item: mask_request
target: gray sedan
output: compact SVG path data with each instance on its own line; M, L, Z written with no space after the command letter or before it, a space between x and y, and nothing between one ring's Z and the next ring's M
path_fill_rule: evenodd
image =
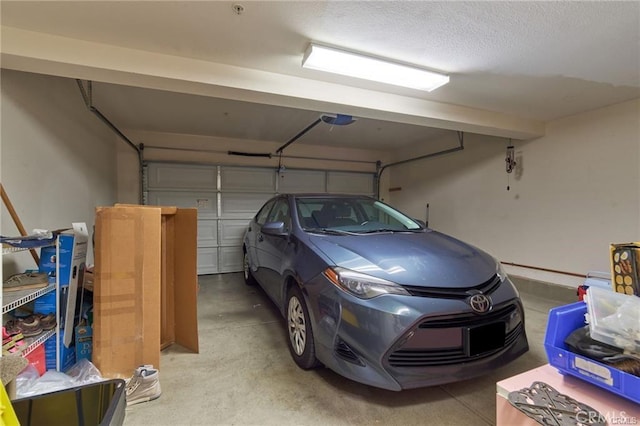
M363 196L314 194L279 195L268 201L259 211L249 225L244 238L244 277L247 284L259 284L285 317L289 335L288 344L292 357L300 368L309 369L323 365L346 377L365 384L396 391L466 379L486 373L515 359L528 350L523 308L517 292L497 261L484 251L427 227L378 200Z

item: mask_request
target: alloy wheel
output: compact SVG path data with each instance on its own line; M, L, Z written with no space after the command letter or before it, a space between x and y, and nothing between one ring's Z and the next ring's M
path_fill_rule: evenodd
M306 344L306 321L302 306L298 298L294 296L290 298L288 308L288 321L289 337L291 341L293 349L298 356L302 356L305 350Z
M246 282L249 278L250 270L248 254L245 251L243 259L243 268L244 278Z

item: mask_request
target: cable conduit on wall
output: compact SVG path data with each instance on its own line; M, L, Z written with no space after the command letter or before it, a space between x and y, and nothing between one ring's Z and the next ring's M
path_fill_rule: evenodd
M413 158L403 160L387 164L379 168L376 178L377 194L377 198L380 199L380 183L382 174L387 168L398 165L443 155L463 150L464 148L464 132L460 131L457 131L459 146L428 154Z
M320 157L302 156L286 155L282 154L282 158L287 159L302 159L309 160L328 161L352 163L357 163L370 164L374 165L378 163L375 161L358 160L354 160L335 158ZM166 147L151 145L145 145L145 149L170 150L192 152L200 152L218 154L230 154L230 151L224 150L211 150L196 148L186 148ZM261 157L265 155L259 154L258 157Z
M76 79L79 88L87 109L95 115L106 125L132 148L135 150L138 157L139 173L139 202L143 204L143 168L144 164L143 153L144 145L137 146L125 135L105 116L92 104L92 81L87 81L88 85L88 89L86 91L82 80Z

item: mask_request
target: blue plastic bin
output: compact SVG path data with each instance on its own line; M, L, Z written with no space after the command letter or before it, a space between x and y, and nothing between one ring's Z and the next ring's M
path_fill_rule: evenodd
M575 330L586 325L584 317L587 311L587 305L583 302L577 302L572 304L554 308L550 310L544 342L545 350L550 364L555 367L563 374L568 374L579 378L616 394L640 404L640 378L585 357L570 352L564 342L567 336Z

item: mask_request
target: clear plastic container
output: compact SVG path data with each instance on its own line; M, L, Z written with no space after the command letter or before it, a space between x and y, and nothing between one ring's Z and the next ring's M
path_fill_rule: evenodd
M587 320L589 324L590 334L593 339L631 352L640 353L640 297L618 293L596 287L589 287L585 300L587 305Z

